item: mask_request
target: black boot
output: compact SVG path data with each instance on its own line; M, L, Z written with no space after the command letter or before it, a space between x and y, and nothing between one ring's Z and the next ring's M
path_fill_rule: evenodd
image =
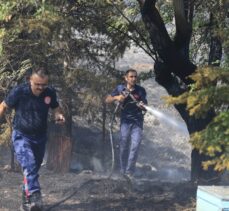
M32 193L33 194L29 197L30 203L30 211L42 211L43 209L43 204L41 195L40 191L39 191Z
M30 211L30 201L28 197L27 198L26 194L24 190L22 190L22 204L20 208L21 211Z

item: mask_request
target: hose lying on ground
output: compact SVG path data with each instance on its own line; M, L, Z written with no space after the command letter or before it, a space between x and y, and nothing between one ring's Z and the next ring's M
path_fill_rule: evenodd
M109 134L110 140L111 152L112 160L110 172L108 177L109 179L112 175L114 170L115 158L114 147L113 134L112 127L113 129L113 124L115 117L116 114L118 109L119 109L120 103L117 103L117 104L114 111L109 124Z

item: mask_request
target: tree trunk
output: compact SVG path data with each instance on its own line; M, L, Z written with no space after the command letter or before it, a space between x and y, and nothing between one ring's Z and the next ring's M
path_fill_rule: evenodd
M70 90L65 90L67 91L63 93L69 93L63 98L63 102L65 102L67 109L66 108L64 112L66 120L66 121L64 125L60 125L52 123L50 126L49 138L48 143L48 149L47 168L56 172L60 172L64 173L69 171L70 167L71 158L72 150L73 145L71 139L72 118L71 109L71 103Z
M142 18L150 35L151 42L158 55L155 62L154 69L157 82L167 90L168 94L175 96L181 95L187 89L187 85L193 82L186 77L191 74L196 70L196 66L189 61L189 44L192 31L189 25L192 21L192 15L193 7L189 6L192 4L187 4L188 1L174 0L174 4L176 21L176 35L174 41L171 40L166 29L163 21L155 5L156 0L138 0L141 8ZM214 116L214 115L211 111L205 119L197 119L188 115L185 105L176 105L175 107L178 111L186 123L188 130L190 134L197 131L204 129ZM204 155L200 155L198 151L194 150L193 149L191 157L191 179L195 181L201 179L208 179L215 176L212 172L210 174L202 169L202 161L209 158ZM190 11L189 16L188 13L180 10ZM187 23L187 16L191 19Z
M71 158L71 152L72 144L69 136L66 136L63 131L65 131L64 130L63 126L53 124L51 131L49 135L48 151L47 168L56 172L60 172L64 173L69 171L70 164Z

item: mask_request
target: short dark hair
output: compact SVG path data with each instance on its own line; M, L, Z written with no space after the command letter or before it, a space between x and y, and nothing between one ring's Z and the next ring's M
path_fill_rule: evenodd
M48 72L47 68L39 66L35 66L32 70L32 71L31 75L36 74L42 77L46 77L49 76L49 70Z
M131 72L133 72L137 74L137 71L134 69L131 68L129 69L125 72L125 76L126 76Z

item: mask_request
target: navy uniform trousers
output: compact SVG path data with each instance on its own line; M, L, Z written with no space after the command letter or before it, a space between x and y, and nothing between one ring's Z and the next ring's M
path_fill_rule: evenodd
M38 181L38 176L39 178L38 172L39 170L44 157L45 152L45 148L47 137L46 139L46 134L44 134L38 137L25 135L17 130L13 130L12 136L12 140L16 157L23 171L24 179L23 191L25 192L27 197L31 195L31 194L35 192L40 191L40 185Z

